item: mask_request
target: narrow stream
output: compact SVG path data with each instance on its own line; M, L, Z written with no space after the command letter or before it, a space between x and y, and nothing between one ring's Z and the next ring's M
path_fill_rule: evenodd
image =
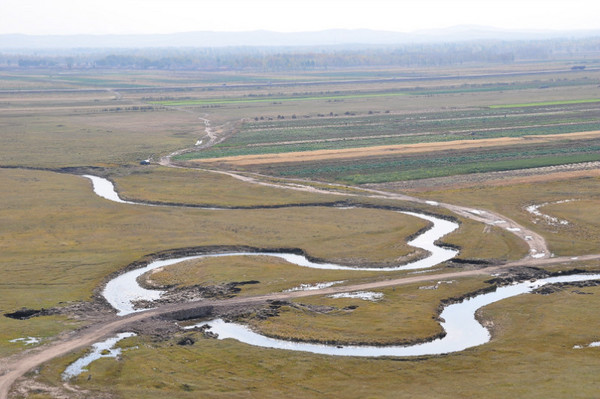
M138 203L123 200L119 197L118 193L115 191L113 183L107 179L96 176L90 175L82 175L82 176L91 180L93 188L94 193L101 197L111 201L119 203L132 204L136 204Z
M440 316L443 321L441 325L446 332L446 336L426 343L404 346L340 346L316 344L288 341L270 338L256 333L244 325L232 323L227 323L220 319L200 323L189 328L208 324L212 327L208 331L218 334L218 339L224 339L231 338L250 345L271 348L308 352L319 354L341 356L375 357L388 356L419 356L445 354L460 351L487 343L491 338L489 331L476 320L475 314L478 309L495 302L522 294L529 293L535 289L547 284L593 280L600 280L600 274L593 274L589 275L579 274L541 279L534 282L524 282L498 288L495 292L482 294L445 307Z
M132 302L140 300L158 300L164 291L143 289L135 280L143 274L154 269L175 264L183 261L208 257L237 256L269 256L281 258L294 265L319 269L363 271L379 271L384 272L391 271L420 269L429 268L449 260L458 254L458 250L441 247L435 244L437 240L455 230L459 227L457 223L432 216L413 212L400 212L405 214L423 219L433 223L432 227L408 243L410 245L427 251L430 255L426 258L402 265L378 268L372 267L356 267L325 263L312 262L304 256L290 253L275 253L267 252L259 253L251 252L229 253L191 256L153 261L145 267L130 271L119 276L109 282L103 291L103 295L110 304L118 311L118 315L124 315L136 312ZM145 204L122 200L115 191L114 186L109 180L100 177L89 175L83 175L92 181L94 192L101 197L116 202L130 204Z
M134 302L142 300L158 300L165 291L145 289L138 284L137 278L145 273L158 268L172 265L189 260L214 257L243 256L269 256L283 259L293 265L320 269L366 271L385 271L400 270L429 267L449 259L448 254L443 257L432 256L406 265L382 268L354 267L323 263L316 263L309 260L304 256L290 253L260 252L233 252L231 253L208 254L153 261L144 267L132 270L122 274L109 281L103 290L102 294L109 304L118 311L117 315L122 316L146 309L135 309Z

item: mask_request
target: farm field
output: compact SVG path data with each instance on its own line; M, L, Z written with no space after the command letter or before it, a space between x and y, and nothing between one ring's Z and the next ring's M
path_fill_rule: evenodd
M253 171L284 176L305 178L311 176L347 183L357 184L416 179L479 172L516 169L581 162L598 161L599 142L597 137L599 131L559 135L545 135L530 139L516 138L504 138L473 141L458 140L444 143L432 143L401 146L382 146L340 150L325 150L306 152L294 152L281 154L212 158L196 164L205 165L216 162Z
M259 104L252 104L256 99L229 99L225 101L247 102L246 119L234 136L208 149L197 152L192 151L176 156L173 160L198 162L205 167L216 166L290 178L311 178L353 184L377 183L502 170L520 169L599 160L598 149L599 111L594 105L598 93L595 79L565 79L536 80L537 88L526 82L520 82L506 90L502 84L442 86L428 88L426 94L404 87L397 92L381 91L382 97L387 95L386 108L374 97L366 104L358 97L338 102L322 97L303 97L294 109L303 110L290 115L288 110L276 115L257 114L261 111ZM233 112L234 102L221 105L214 113ZM193 99L189 102L170 103L176 108L194 109ZM423 98L427 99L427 112L414 108ZM415 148L422 148L421 153L408 156L403 152ZM591 98L573 99L574 93L587 94ZM541 102L533 100L540 97L560 100ZM273 109L287 106L274 100ZM315 112L312 105L322 104L321 112ZM553 135L552 142L535 141ZM532 101L514 103L516 98L526 98ZM458 147L466 142L470 142L468 149ZM442 153L433 156L429 153L435 149ZM292 95L286 99L292 101L301 97ZM452 106L459 100L462 107ZM493 142L497 148L489 149ZM401 91L405 96L396 97Z
M288 340L343 345L415 344L443 335L439 317L443 304L464 299L505 283L539 279L552 273L599 272L600 182L597 164L600 160L600 71L591 66L586 70L571 70L572 61L429 68L366 68L284 72L234 71L73 71L62 73L0 70L0 245L3 254L0 313L42 312L29 318L0 317L0 372L36 354L124 320L118 332L133 331L138 335L119 341L120 357L99 359L65 385L60 373L89 350L89 345L78 346L47 359L14 383L8 398L101 397L111 398L330 397L590 397L597 391L598 349L587 345L599 341L597 327L600 292L596 281L561 285L499 301L477 311L477 319L491 331L491 342L455 353L415 357L338 357L255 347L232 339L218 340L201 330L184 330L164 313L130 322L118 316L101 294L106 283L123 271L177 255L272 251L300 253L317 262L382 269L427 258L428 251L407 244L433 225L402 210L456 222L459 228L434 241L459 252L453 259L424 270L345 270L304 268L274 257L247 255L193 259L150 271L137 279L142 285L167 290L168 298L151 306L168 307L187 297L213 303L238 299L242 305L211 309L209 313L250 326L256 332ZM330 282L339 287L397 281L401 283L371 289L375 299L336 298L318 291L293 297L300 288ZM125 204L95 194L84 173L108 178ZM194 313L180 325L207 321ZM534 251L538 234L549 253ZM41 339L38 343L10 342L27 336ZM268 302L256 300L272 293L283 297Z

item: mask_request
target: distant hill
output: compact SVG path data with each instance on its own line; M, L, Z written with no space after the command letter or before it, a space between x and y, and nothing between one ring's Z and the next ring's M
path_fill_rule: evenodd
M398 44L454 42L477 40L530 40L560 38L579 38L596 36L600 37L600 30L586 31L516 31L477 26L457 26L451 28L404 33L361 29L353 30L330 30L314 32L282 33L267 31L235 32L194 32L153 35L52 35L39 36L18 34L0 35L0 50L21 49L62 49L85 48L134 48L167 47L216 47L239 46L316 46L339 45L389 45Z

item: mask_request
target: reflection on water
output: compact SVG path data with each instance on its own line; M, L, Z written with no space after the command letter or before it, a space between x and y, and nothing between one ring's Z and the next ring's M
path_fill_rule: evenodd
M134 332L126 332L125 333L121 333L104 341L94 344L93 347L92 352L80 358L68 366L62 374L62 379L65 381L80 374L87 369L84 369L95 360L105 357L116 357L121 354L121 348L114 348L114 345L121 340L136 335Z

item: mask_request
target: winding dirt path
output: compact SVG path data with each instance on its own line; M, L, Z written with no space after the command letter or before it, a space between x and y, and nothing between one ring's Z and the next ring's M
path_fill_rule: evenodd
M314 193L352 197L360 197L397 200L445 208L458 215L479 222L500 227L522 239L529 247L529 257L536 258L549 258L551 254L543 237L534 231L523 226L511 219L491 211L440 202L432 201L407 195L366 188L360 188L315 181L307 182L296 180L278 179L282 182L267 181L271 176L251 175L245 175L231 171L219 171L200 168L190 168L208 172L226 175L244 182L269 187ZM182 168L187 167L172 164L169 158L165 157L161 165ZM329 187L329 189L316 188L312 184ZM345 190L352 189L354 193Z

